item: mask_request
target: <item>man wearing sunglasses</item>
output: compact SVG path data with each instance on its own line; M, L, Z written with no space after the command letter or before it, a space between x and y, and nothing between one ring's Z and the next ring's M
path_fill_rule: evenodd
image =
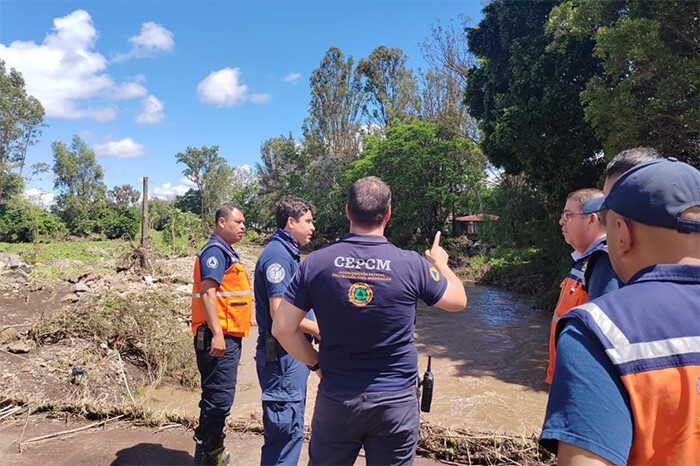
M569 310L619 287L619 280L612 268L607 251L605 228L596 213L590 214L583 214L583 206L590 200L605 196L599 189L585 188L573 192L568 195L564 209L559 221L565 241L574 248L571 269L562 282L560 296L552 318L549 341L549 364L546 374L545 382L551 384L555 366L555 332L558 320Z

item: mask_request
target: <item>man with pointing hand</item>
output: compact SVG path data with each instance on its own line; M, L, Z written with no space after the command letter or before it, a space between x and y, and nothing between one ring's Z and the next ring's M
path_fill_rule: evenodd
M463 284L447 265L448 253L439 245L440 233L436 234L432 248L422 258L417 253L396 248L383 235L391 214L391 193L389 187L377 177L367 177L357 181L350 187L346 211L351 231L338 243L309 255L296 272L277 311L271 331L288 353L311 368L323 372L316 400L309 451L309 464L353 464L361 447L365 448L367 464L412 464L419 436L419 411L415 386L418 373L417 354L413 339L417 299L450 312L462 310L468 301ZM298 327L308 310L314 308L322 339L317 353Z

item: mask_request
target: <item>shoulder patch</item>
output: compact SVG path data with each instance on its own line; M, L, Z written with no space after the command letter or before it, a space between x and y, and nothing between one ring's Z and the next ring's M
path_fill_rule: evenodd
M440 278L440 273L434 266L429 269L431 277L434 281L438 282Z
M267 280L271 283L280 283L284 279L286 274L284 268L278 263L274 263L267 267L266 276Z
M219 264L217 258L214 256L212 256L208 258L206 262L206 266L211 269L213 269L217 268Z

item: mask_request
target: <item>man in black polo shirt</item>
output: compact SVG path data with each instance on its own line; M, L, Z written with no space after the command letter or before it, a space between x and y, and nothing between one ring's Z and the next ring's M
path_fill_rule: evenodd
M417 353L413 339L417 299L449 311L461 311L466 305L467 299L463 284L447 265L448 254L439 245L440 233L436 234L432 249L426 252L427 261L415 252L402 250L389 243L383 235L391 213L391 193L389 187L375 176L358 180L350 187L346 212L350 222L350 232L340 242L309 255L293 277L276 314L272 332L289 354L322 374L315 406L309 450L310 464L352 464L363 445L368 464L412 464L419 435L419 412L415 385L418 372ZM318 353L297 327L311 307L315 313L322 338Z

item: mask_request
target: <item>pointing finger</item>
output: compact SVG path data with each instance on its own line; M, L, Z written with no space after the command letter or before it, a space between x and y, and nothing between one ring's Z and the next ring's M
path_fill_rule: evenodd
M435 234L434 241L432 247L434 249L440 246L439 245L439 244L441 236L441 232L439 231Z

